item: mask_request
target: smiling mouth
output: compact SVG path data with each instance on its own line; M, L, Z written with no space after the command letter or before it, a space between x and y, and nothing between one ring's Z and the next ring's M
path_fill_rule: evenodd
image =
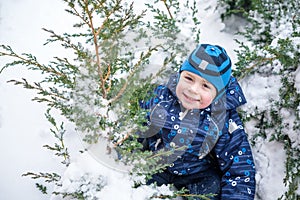
M195 101L199 102L201 100L193 98L189 96L184 93L183 92L184 97L188 100L191 101Z

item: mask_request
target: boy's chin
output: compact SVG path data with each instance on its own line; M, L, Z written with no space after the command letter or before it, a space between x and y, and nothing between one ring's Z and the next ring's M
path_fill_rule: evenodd
M182 106L186 109L190 110L195 109L203 109L207 108L207 106L203 107L205 106L197 105L193 105L185 103L182 103Z
M194 109L202 109L197 106L189 104L183 103L182 105L184 108L189 110Z

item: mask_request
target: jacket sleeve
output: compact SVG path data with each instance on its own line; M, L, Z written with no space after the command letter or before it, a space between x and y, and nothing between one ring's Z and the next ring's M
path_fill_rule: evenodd
M250 145L240 119L236 110L231 110L229 116L229 120L225 125L223 133L220 137L218 142L215 147L215 151L219 164L222 175L221 180L221 199L223 200L227 199L234 200L253 200L255 193L255 167L252 154Z
M152 91L148 93L151 95L151 98L147 100L141 100L139 103L140 107L144 109L148 109L148 110L150 109L157 104L160 100L160 96L163 95L164 90L165 92L166 86L160 85L159 85Z
M157 140L162 136L158 133L160 133L160 130L155 127L156 126L151 125L150 114L151 114L151 110L154 106L158 104L160 100L160 96L164 94L163 93L165 90L166 86L160 85L159 85L152 91L153 95L151 98L145 101L140 101L140 107L143 109L148 110L146 116L147 122L143 125L148 126L148 130L142 133L140 131L138 134L143 136L137 140L143 144L143 149L146 150L150 150L155 151L157 142Z

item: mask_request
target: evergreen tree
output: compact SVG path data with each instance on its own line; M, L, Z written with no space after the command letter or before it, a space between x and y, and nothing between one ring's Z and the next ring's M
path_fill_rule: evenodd
M14 66L23 66L29 70L38 71L44 76L42 81L30 83L25 77L21 80L9 80L14 84L36 91L37 96L32 100L41 103L46 103L48 108L44 115L53 127L50 131L58 141L53 145L44 146L63 159L62 164L70 166L70 155L64 141L66 130L63 122L59 123L53 113L56 109L69 122L74 123L76 131L80 133L86 145L84 150L89 150L98 145L105 145L108 153L113 151L117 148L123 162L127 165L132 165L131 174L146 177L162 169L164 165L157 165L160 156L154 155L150 152L141 150L141 145L137 140L135 133L138 130L144 130L145 111L140 109L138 101L150 97L149 93L157 80L163 79L163 75L177 69L182 60L189 51L189 44L198 43L200 30L196 27L200 23L196 17L197 11L196 1L181 2L176 0L157 0L147 1L143 9L137 10L133 1L113 0L64 0L66 7L65 11L79 19L74 25L74 32L60 34L46 28L42 29L50 36L45 44L58 43L73 53L73 57L55 57L47 64L43 64L31 53L16 53L12 47L4 44L0 45L0 57L9 57L12 61L1 68L0 73L7 68ZM87 174L79 180L77 192L70 193L54 192L54 194L81 199L90 199L88 195L94 185L100 191L106 181L100 176L96 179ZM58 173L39 173L29 172L23 175L36 179L43 179L47 183L53 183L59 188L61 177ZM188 28L190 34L187 38L182 34L180 28L185 24L194 24L195 26ZM43 193L47 193L47 187L37 182L36 187ZM162 152L162 156L171 152ZM90 188L85 191L81 188ZM136 162L143 160L148 162ZM104 140L104 144L100 142Z

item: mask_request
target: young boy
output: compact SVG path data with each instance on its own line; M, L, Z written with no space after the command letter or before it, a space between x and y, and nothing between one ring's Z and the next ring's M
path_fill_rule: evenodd
M223 47L206 44L201 44L194 50L180 68L179 73L171 76L167 85L155 88L155 96L148 101L141 104L143 108L151 110L147 115L149 128L143 135L146 139L147 148L153 151L163 150L175 152L164 160L169 166L161 173L155 174L148 183L150 184L155 182L159 185L166 184L173 184L177 189L186 188L191 195L215 193L211 199L249 200L254 199L255 189L255 169L251 149L236 108L246 103L242 90L235 78L231 76L231 61Z

